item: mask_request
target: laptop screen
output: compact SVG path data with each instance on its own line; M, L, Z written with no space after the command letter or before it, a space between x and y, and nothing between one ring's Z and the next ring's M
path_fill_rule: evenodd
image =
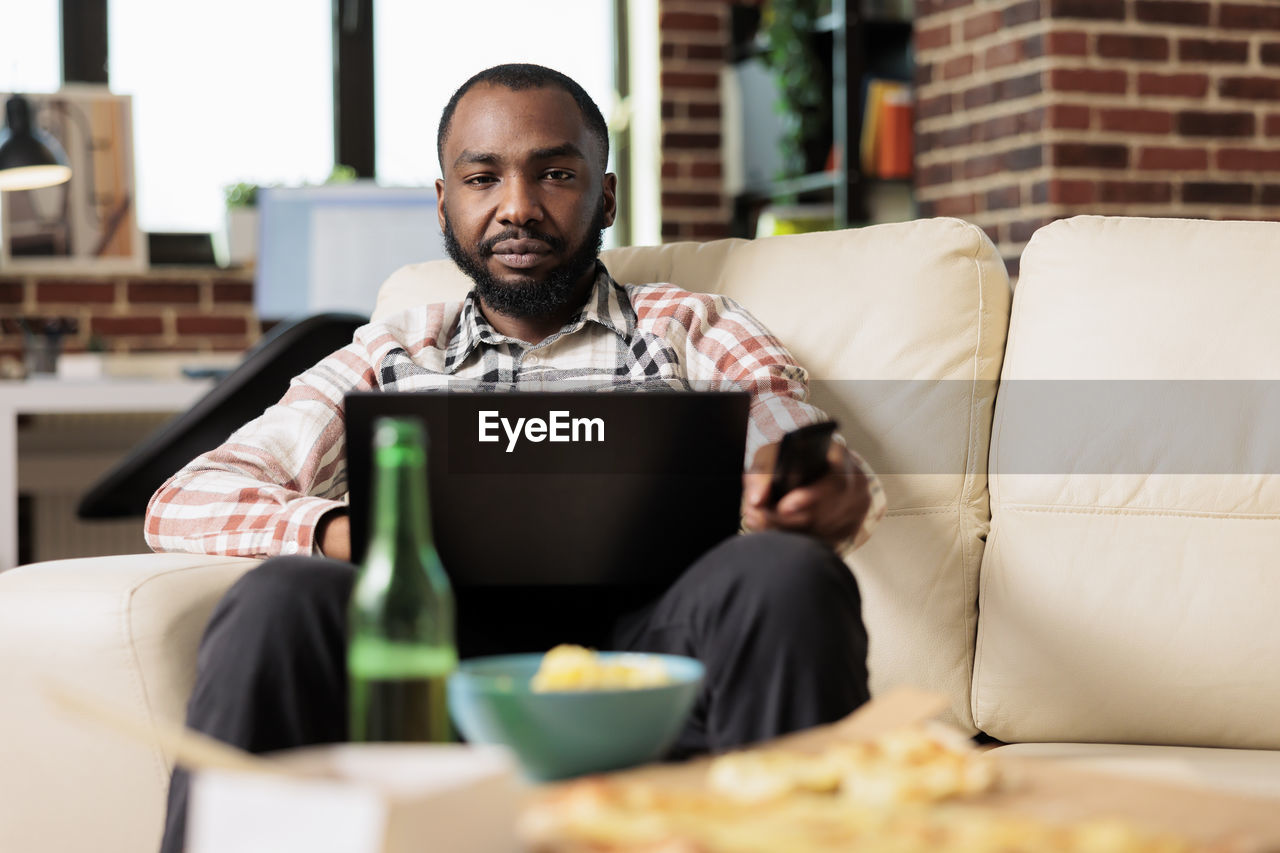
M731 391L647 391L643 393L582 392L356 393L346 395L347 464L353 556L360 560L367 545L370 518L373 423L383 416L412 416L423 422L428 438L428 481L434 540L455 586L602 584L666 586L704 552L738 530L749 395Z

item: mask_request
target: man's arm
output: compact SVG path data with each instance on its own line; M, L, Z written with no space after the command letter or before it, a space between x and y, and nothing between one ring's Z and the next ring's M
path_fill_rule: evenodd
M145 528L147 543L155 550L246 556L315 553L322 543L316 538L317 524L345 505L346 486L342 402L345 391L372 389L375 374L366 350L358 339L294 379L282 400L233 434L223 445L193 460L159 489L150 501Z
M795 362L788 350L753 316L733 300L723 296L691 293L673 287L640 288L632 298L639 314L651 323L653 316L669 320L662 332L667 341L682 349L689 379L729 384L751 393L747 448L748 472L744 479L744 520L750 529L786 529L809 533L836 546L860 547L883 516L886 504L881 484L864 460L840 441L832 442L831 473L811 486L791 491L774 508L767 505L768 481L779 440L789 430L828 419L822 411L808 402L807 372ZM756 498L756 482L764 483L764 495Z

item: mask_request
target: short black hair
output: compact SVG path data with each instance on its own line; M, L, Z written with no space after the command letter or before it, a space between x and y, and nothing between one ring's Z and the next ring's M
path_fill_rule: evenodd
M584 89L573 79L562 73L540 65L524 63L513 63L495 66L479 72L464 82L452 96L442 113L438 128L437 139L438 160L443 171L443 148L458 103L469 90L481 83L496 85L515 91L540 88L557 88L567 93L574 99L589 130L599 143L602 154L601 170L607 167L609 149L609 137L607 125L598 107Z

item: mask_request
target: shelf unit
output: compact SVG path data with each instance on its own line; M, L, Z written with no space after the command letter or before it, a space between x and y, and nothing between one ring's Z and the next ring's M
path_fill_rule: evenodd
M860 164L860 145L865 79L870 75L910 81L912 74L911 46L912 20L863 15L861 0L832 0L832 11L818 19L811 35L829 69L830 103L830 146L833 152L834 168L749 186L734 199L734 236L754 236L756 220L762 209L780 199L793 198L801 204L817 203L830 205L836 228L875 220L871 197L879 187L901 187L908 195L912 179L880 179L862 175ZM764 45L756 32L759 20L758 7L735 6L732 61L740 61L763 53Z

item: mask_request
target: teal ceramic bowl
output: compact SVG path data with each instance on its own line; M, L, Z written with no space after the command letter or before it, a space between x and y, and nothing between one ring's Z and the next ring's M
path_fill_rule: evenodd
M534 693L529 685L543 658L539 653L478 658L463 661L448 681L448 705L457 730L471 743L506 745L515 752L527 777L544 781L633 766L660 758L678 736L692 708L705 671L700 661L680 656L652 655L662 660L673 681L668 685L637 689ZM601 662L616 662L627 657L627 653L600 652Z

